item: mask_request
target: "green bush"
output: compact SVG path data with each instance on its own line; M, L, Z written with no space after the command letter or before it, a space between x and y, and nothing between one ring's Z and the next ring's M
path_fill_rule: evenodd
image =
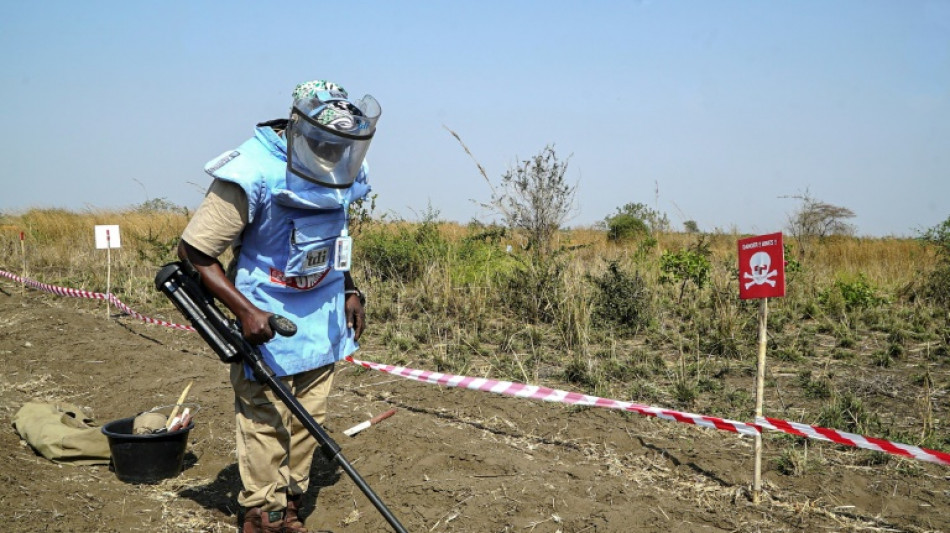
M937 252L940 257L945 260L950 260L950 217L940 224L928 229L921 234L919 238L922 242L928 243L937 247Z
M597 324L611 325L622 335L634 335L650 324L652 318L650 309L651 295L644 279L637 273L629 273L622 270L617 261L610 261L603 275L597 276L588 275L588 279L596 288L594 295L594 315Z
M932 271L920 276L919 290L923 297L943 306L950 305L950 216L940 224L926 230L918 237L921 242L935 248L939 261Z
M358 243L354 247L354 254L356 263L362 265L369 275L378 278L383 281L410 281L416 279L421 273L424 263L419 248L414 241L409 230L402 228L395 232L367 230L363 232Z
M394 231L381 227L365 227L354 247L355 260L366 270L368 275L386 281L412 282L418 279L434 262L444 260L447 254L448 244L439 233L437 223L430 221L426 221L413 228L403 226Z
M504 251L500 240L508 233L503 227L476 232L462 239L455 246L450 249L449 269L453 284L461 286L483 282L510 274L516 266L517 261L511 254Z
M673 284L681 283L680 298L681 300L686 286L690 281L698 288L704 287L709 280L711 268L711 264L707 256L701 252L688 249L677 252L664 252L660 259L660 282Z
M533 323L554 323L557 318L557 308L561 303L564 286L563 273L567 263L559 256L542 256L531 254L518 263L508 272L502 275L506 291L502 299L512 311L522 318Z
M832 286L819 294L819 301L827 307L836 308L842 305L847 312L859 309L865 309L887 303L887 298L879 295L877 289L868 282L864 275L860 274L858 278L850 281L837 279Z
M950 306L950 259L945 260L941 260L932 271L921 276L920 288L921 295L926 299L932 301L935 305Z
M650 208L642 203L628 203L617 209L617 213L608 217L604 221L608 231L608 240L621 241L643 236L653 235L659 232L670 231L669 219L665 214Z
M607 236L608 240L616 242L628 241L637 238L649 235L650 231L646 223L642 220L632 215L620 213L607 219Z
M786 275L803 271L801 262L795 259L790 244L786 243L783 246L785 261L784 270Z

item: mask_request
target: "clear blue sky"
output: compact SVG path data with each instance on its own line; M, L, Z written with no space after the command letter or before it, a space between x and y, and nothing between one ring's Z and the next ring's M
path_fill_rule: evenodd
M29 207L116 208L157 198L192 207L199 203L209 179L202 171L205 162L251 136L255 122L287 115L293 85L316 77L337 81L355 95L374 94L384 109L369 155L379 210L417 220L429 205L447 220L489 219L477 203L487 201L490 191L471 159L445 128L456 130L493 179L551 143L562 158L571 156L567 177L577 184L575 226L594 224L627 202L641 202L668 214L675 227L694 219L702 229L764 233L782 230L797 201L782 197L803 194L854 210L859 235L913 235L950 217L950 1L695 1L263 2L5 2L0 27L0 117L3 121L0 212L21 212Z

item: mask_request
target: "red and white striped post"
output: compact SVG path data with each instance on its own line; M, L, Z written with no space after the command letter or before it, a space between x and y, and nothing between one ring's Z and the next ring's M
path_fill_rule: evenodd
M24 231L20 231L19 237L20 237L21 262L22 266L21 271L22 271L21 276L23 279L28 278L27 264L25 252L25 235ZM21 292L25 294L25 281L21 283Z
M106 303L107 305L107 319L111 313L111 307L109 298L111 295L111 233L109 229L106 229L107 271ZM760 416L759 412L756 416Z

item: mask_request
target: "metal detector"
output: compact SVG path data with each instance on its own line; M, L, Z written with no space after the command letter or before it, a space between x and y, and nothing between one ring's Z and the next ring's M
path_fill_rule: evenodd
M300 404L287 387L264 361L259 349L245 340L236 322L228 318L217 308L214 298L204 289L192 268L182 262L175 262L164 265L155 278L156 289L165 294L182 313L224 363L248 363L257 381L267 385L280 399L318 442L324 455L329 459L336 462L349 476L397 533L406 533L405 529L354 468L345 458L339 446ZM283 336L293 336L296 332L296 325L288 319L279 315L271 315L269 323L272 329Z

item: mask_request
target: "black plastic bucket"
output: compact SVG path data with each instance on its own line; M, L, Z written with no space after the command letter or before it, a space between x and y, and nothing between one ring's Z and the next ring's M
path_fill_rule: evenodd
M132 483L149 483L176 476L181 473L189 432L194 426L193 422L187 427L171 432L137 435L132 433L134 417L130 417L113 421L104 425L101 430L108 438L114 471L120 480Z

